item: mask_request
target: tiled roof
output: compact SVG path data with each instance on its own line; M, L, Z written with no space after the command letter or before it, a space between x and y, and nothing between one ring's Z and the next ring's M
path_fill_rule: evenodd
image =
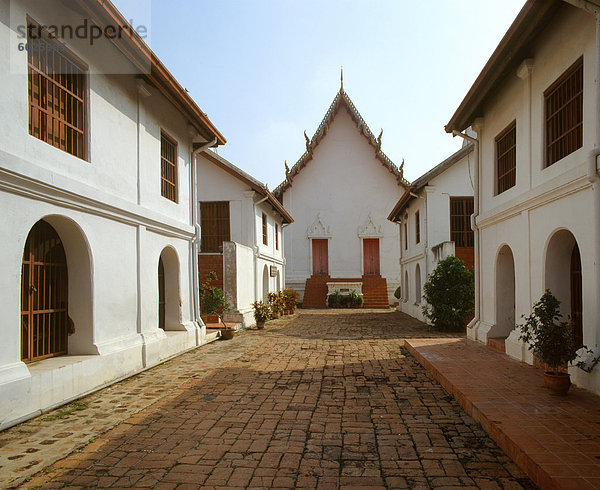
M403 178L403 163L398 167L381 149L383 129L377 138L373 134L353 103L342 87L341 87L312 138L309 139L305 131L304 135L306 140L306 150L299 160L295 163L291 169L286 166L286 180L279 185L273 192L276 197L281 200L282 193L290 186L293 179L307 164L313 157L314 150L327 133L331 124L342 105L345 107L357 126L362 135L366 138L375 151L375 156L396 178L399 183L406 187L410 185L408 181Z

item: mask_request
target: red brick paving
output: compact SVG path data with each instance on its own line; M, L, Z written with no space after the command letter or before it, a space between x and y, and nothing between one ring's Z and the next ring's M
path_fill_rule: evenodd
M30 486L82 488L100 486L150 488L266 488L420 488L443 487L496 488L534 488L532 483L443 388L403 349L403 338L435 334L402 313L353 312L305 312L287 326L243 335L261 337L241 356L200 379L193 379L101 436L85 448L60 461L28 482ZM202 356L201 348L192 355Z
M572 387L567 397L552 396L543 385L543 371L516 361L483 345L463 339L412 339L406 342L408 348L419 360L484 428L492 437L521 467L541 488L564 488L583 489L600 487L600 397L584 390Z

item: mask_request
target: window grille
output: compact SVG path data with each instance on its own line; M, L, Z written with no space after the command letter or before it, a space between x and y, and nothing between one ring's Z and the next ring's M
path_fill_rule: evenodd
M86 77L87 67L80 61L62 44L50 38L47 33L36 23L29 21L27 32L28 86L29 112L29 134L49 144L81 159L85 158Z
M262 237L263 243L264 245L268 245L267 225L267 217L265 213L262 213Z
M200 251L216 253L222 252L223 241L230 241L230 227L229 204L228 200L223 202L200 202L201 226L201 238Z
M583 143L583 58L581 57L550 87L544 92L545 102L546 130L546 166L549 166L581 147Z
M415 232L416 242L417 244L420 243L420 216L419 211L416 211L415 216Z
M474 247L474 233L471 227L470 218L474 210L474 197L450 197L450 221L451 241L455 242L455 247Z
M516 121L514 121L496 137L496 156L497 178L497 195L516 185Z
M164 132L161 132L161 195L166 198L174 202L177 202L177 143Z

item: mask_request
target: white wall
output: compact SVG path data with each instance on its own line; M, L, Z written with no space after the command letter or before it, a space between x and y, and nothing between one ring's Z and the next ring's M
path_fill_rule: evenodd
M382 234L380 241L380 267L382 276L387 279L389 292L393 293L400 280L398 262L399 239L397 227L386 219L391 209L404 190L393 175L375 158L373 149L344 108L340 108L326 135L314 150L313 159L294 177L293 184L283 193L283 204L296 221L285 230L286 279L289 285L303 292L305 280L312 274L311 245L307 231L319 215L332 232L329 244L329 270L332 277L359 278L362 274L362 255L359 228L367 224L370 214L376 226L381 226Z
M472 151L462 158L440 174L432 178L427 185L418 192L418 197L411 200L404 211L399 226L401 238L401 272L403 279L408 273L408 292L403 282L402 298L398 309L422 321L427 321L422 312L423 301L417 302L416 282L417 264L419 265L421 281L421 291L429 275L435 268L437 263L431 248L451 240L450 229L450 197L460 197L473 196L473 189L471 179L473 172L474 157ZM418 210L420 217L420 243L416 244L416 226L415 215ZM408 241L408 249L405 249L404 223L407 223Z
M86 161L76 158L28 134L27 60L25 52L0 51L0 104L3 108L0 118L0 205L5 216L0 225L4 253L0 258L0 309L3 313L0 328L4 340L0 346L0 398L3 402L0 427L78 395L204 342L203 331L194 321L191 280L192 262L191 245L194 234L189 196L191 137L186 119L150 86L151 97L138 97L135 75L103 76L94 51L75 42L68 46L90 66L88 93L88 133L89 153ZM53 226L63 242L67 258L69 278L69 315L75 324L75 334L69 337L69 355L27 364L20 361L21 331L20 308L21 264L25 242L33 225L43 218ZM162 128L178 141L178 202L174 203L160 196L160 133ZM175 304L167 332L158 328L158 260L164 249L168 247L175 266L169 272L179 285L178 291L167 291L168 301ZM24 22L27 13L41 24L68 23L79 24L75 14L50 3L27 1L9 3L12 16ZM0 45L8 46L10 18L7 1L0 2ZM115 62L128 63L111 44L101 48L113 53Z
M481 145L480 183L481 195L478 225L481 230L481 320L468 333L471 338L484 342L489 338L502 334L501 320L507 312L497 311L497 298L496 281L498 253L503 246L509 246L514 257L515 291L515 318L519 324L521 316L530 314L533 303L537 301L551 282L547 276L547 251L553 237L576 240L581 253L583 276L583 319L584 343L591 347L598 345L598 295L598 266L595 258L599 224L597 217L598 200L593 196L598 192L598 180L592 185L587 177L589 153L598 142L595 132L598 115L594 111L595 29L593 16L566 4L531 48L533 70L510 74L495 97L486 107L478 128ZM545 169L544 163L544 91L583 54L584 78L583 147ZM495 138L512 120L516 120L517 142L516 186L495 196ZM518 331L514 329L506 341L507 354L518 359L532 362L531 354L518 338ZM596 368L590 375L573 367L570 371L576 383L600 392L600 377ZM554 286L556 295L563 297L562 311L567 315L570 310L569 300L560 287ZM563 284L568 284L568 276L563 278ZM555 235L562 230L569 230L561 235Z

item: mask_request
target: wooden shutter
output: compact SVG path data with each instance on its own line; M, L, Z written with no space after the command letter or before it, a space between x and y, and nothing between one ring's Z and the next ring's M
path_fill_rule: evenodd
M201 244L200 251L205 253L209 252L214 253L222 253L222 242L230 240L230 226L229 201L221 201L219 202L200 202L201 226Z

